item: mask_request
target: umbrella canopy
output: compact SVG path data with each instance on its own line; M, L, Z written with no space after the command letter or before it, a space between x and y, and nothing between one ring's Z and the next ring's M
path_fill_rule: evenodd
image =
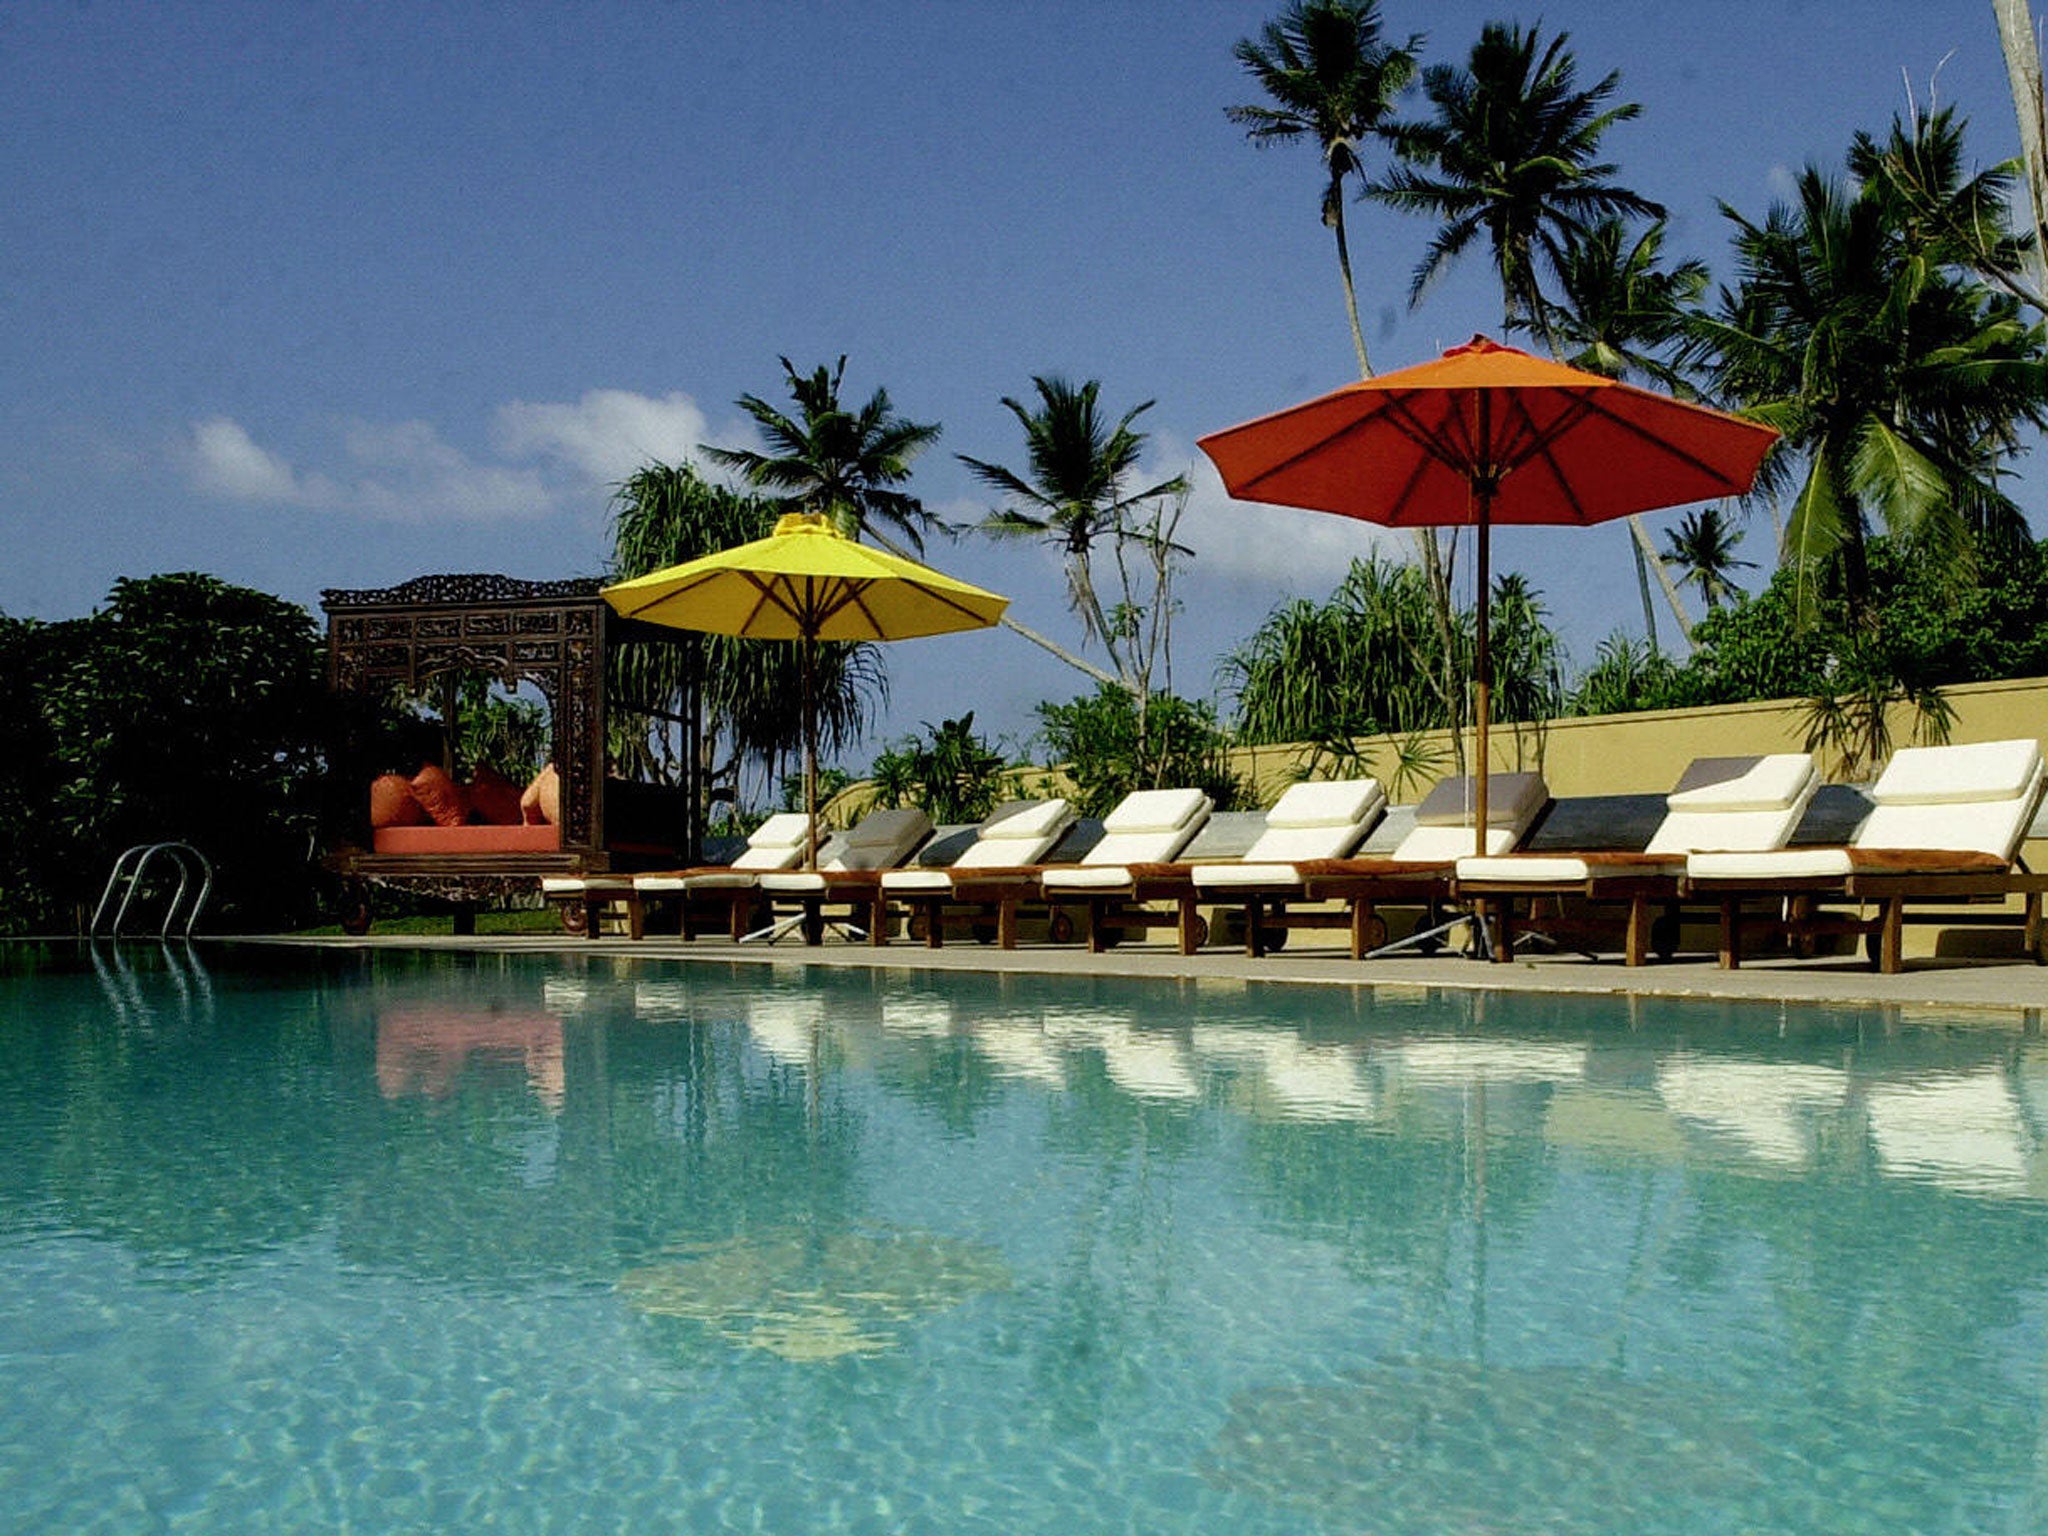
M814 863L816 843L816 758L810 646L817 641L889 641L992 626L1000 620L1009 600L915 562L844 536L821 514L794 513L781 516L771 536L608 586L601 593L621 616L678 628L750 638L798 641L805 646L802 669L806 812L811 824L806 863Z
M1593 524L1629 514L1747 491L1777 433L1768 427L1547 360L1479 336L1429 362L1375 377L1198 440L1237 499L1322 510L1395 527L1474 525L1477 530L1478 619L1475 664L1477 848L1485 853L1487 746L1491 682L1488 636L1490 529L1494 524Z

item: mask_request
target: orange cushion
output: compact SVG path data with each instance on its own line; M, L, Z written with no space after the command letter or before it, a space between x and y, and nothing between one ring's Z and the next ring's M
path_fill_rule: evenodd
M437 765L424 765L410 781L413 792L434 824L443 827L459 827L468 820L470 809L468 799L461 786L457 784Z
M401 773L387 773L374 780L369 790L370 824L373 829L421 824L427 820L427 813L414 793L411 781Z
M486 764L477 768L466 789L474 819L485 824L518 826L522 822L521 793L518 787Z
M560 846L559 828L546 825L503 826L478 824L458 827L425 826L385 828L373 833L373 850L380 854L464 854L556 851Z
M560 780L554 765L550 761L527 787L519 799L521 818L528 824L542 824L555 825L560 823Z

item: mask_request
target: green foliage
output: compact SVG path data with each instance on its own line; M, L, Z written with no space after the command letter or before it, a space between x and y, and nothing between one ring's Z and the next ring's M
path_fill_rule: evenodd
M1867 546L1866 602L1852 613L1839 579L1821 589L1810 620L1800 599L1801 572L1783 567L1764 590L1708 614L1694 632L1696 651L1683 666L1648 657L1616 636L1601 644L1594 666L1578 680L1570 700L1574 714L1610 713L1643 708L1693 708L1764 699L1814 699L1808 723L1814 746L1831 750L1853 770L1882 760L1892 745L1872 701L1880 697L1915 710L1918 737L1939 740L1948 708L1938 691L1954 684L2048 674L2048 546L2022 543L1998 567L1962 584L1897 540L1877 538Z
M974 714L970 712L961 718L944 720L936 727L924 723L925 736L907 736L879 754L870 773L880 804L890 806L916 805L923 808L935 824L978 822L986 818L1006 795L1008 769L1003 754L991 743L973 733Z
M1036 708L1052 765L1064 764L1076 787L1076 808L1084 815L1103 815L1134 790L1167 787L1205 789L1220 810L1248 801L1248 791L1231 771L1227 754L1229 741L1210 706L1168 694L1154 694L1144 706L1125 689L1105 685L1095 693L1065 703L1043 702Z
M313 618L298 606L197 573L117 581L106 608L87 618L43 626L8 622L0 630L8 664L10 718L29 734L37 763L0 781L1 918L15 931L41 922L66 924L78 904L94 900L115 856L132 844L168 840L190 841L212 860L219 876L211 923L268 927L311 911L316 886L309 861L322 827L355 810L363 782L332 771L373 718L353 705L336 705L325 689L323 646Z
M611 653L609 685L618 704L612 759L656 781L679 782L684 778L684 725L692 709L701 707L712 799L738 800L742 770L754 766L772 783L780 764L801 753L802 652L796 644L676 631L653 636L629 634ZM773 528L777 504L706 481L691 467L649 464L621 483L612 500L612 574L620 580L765 537ZM813 673L820 752L839 753L853 746L888 687L878 648L825 642L813 647Z
M821 810L835 796L855 782L853 776L842 767L821 765L817 769L817 800ZM802 772L783 775L779 781L779 810L786 812L799 812L804 810L804 782Z
M915 423L895 412L886 390L878 387L865 405L851 410L839 398L847 358L841 355L835 368L820 367L800 375L786 356L780 359L784 380L798 413L792 417L754 394L742 395L736 403L753 419L770 451L764 452L706 446L703 450L713 462L740 473L754 488L779 494L778 509L827 514L849 536L875 532L877 524L887 525L921 550L924 532L936 521L917 498L900 489L910 479L910 462L941 435L939 425Z
M1454 724L1437 679L1469 676L1474 661L1475 614L1454 613L1449 667L1425 576L1417 566L1374 558L1354 562L1334 594L1323 605L1297 600L1280 608L1220 666L1221 681L1237 702L1237 737L1249 743L1293 741L1323 742L1379 733L1410 734ZM1560 651L1540 601L1518 574L1498 577L1492 591L1490 633L1496 719L1543 720L1557 714L1563 695Z
M1678 669L1667 655L1618 631L1599 643L1594 664L1573 685L1566 702L1566 713L1577 716L1619 714L1657 707L1670 688L1672 675Z
M1784 434L1759 481L1760 494L1790 498L1783 556L1802 576L1795 593L1802 618L1816 618L1826 587L1835 586L1853 611L1873 595L1865 547L1882 532L1914 545L1937 570L1965 585L1977 558L1998 557L2024 539L2024 519L2000 484L2001 462L2016 450L2021 427L2042 425L2048 406L2048 337L1982 276L2017 259L2012 243L1986 239L2012 179L2005 169L1965 176L1962 121L1947 108L1894 125L1886 142L1860 134L1849 152L1847 181L1810 164L1797 180L1794 195L1755 222L1724 206L1733 227L1738 281L1686 326L1695 356L1720 395Z

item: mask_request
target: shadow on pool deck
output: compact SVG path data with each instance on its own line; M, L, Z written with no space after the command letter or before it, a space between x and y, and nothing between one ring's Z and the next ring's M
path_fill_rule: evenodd
M1711 958L1687 958L1630 969L1613 958L1593 962L1577 955L1530 957L1500 965L1455 957L1402 956L1356 963L1339 951L1306 949L1251 959L1234 950L1212 949L1188 957L1160 944L1120 946L1098 955L1076 946L1024 946L1010 952L971 943L935 950L900 942L876 949L857 943L737 945L725 940L578 938L562 935L451 937L373 934L364 938L255 936L235 942L351 948L420 948L590 955L753 964L793 969L809 966L1110 976L1223 983L1271 983L1685 997L1965 1010L2003 1014L2005 1022L2038 1029L2048 1005L2048 969L2019 961L1919 960L1899 974L1883 976L1853 957L1746 961L1739 971L1722 971Z

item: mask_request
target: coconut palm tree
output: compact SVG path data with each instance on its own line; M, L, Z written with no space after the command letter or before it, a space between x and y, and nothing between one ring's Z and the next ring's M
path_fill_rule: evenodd
M1538 29L1490 22L1462 66L1432 65L1423 75L1423 91L1434 110L1430 119L1394 130L1403 161L1370 188L1371 195L1397 208L1437 218L1440 224L1411 283L1411 304L1474 242L1484 237L1502 290L1505 327L1536 333L1553 356L1560 356L1559 316L1543 292L1541 266L1560 276L1575 267L1573 253L1604 220L1630 215L1662 220L1662 208L1612 180L1617 167L1597 158L1607 129L1640 115L1637 103L1606 105L1619 89L1618 70L1582 91L1567 32L1544 44ZM1655 617L1647 596L1650 571L1663 575L1641 517L1629 521L1648 634L1655 645ZM1593 279L1582 254L1575 273L1592 293L1611 298L1617 281L1628 298L1629 272ZM1655 286L1638 270L1632 297L1650 298ZM1609 311L1597 323L1612 335L1626 311ZM1674 591L1665 592L1682 632L1688 623ZM1613 236L1615 258L1625 263L1618 229ZM1638 332L1629 344L1651 339Z
M1372 196L1398 209L1437 218L1440 224L1412 278L1412 303L1459 257L1483 236L1501 284L1507 326L1534 330L1556 351L1539 268L1559 268L1571 239L1603 215L1663 216L1662 208L1612 180L1616 165L1597 159L1606 130L1639 114L1637 103L1606 105L1619 88L1619 72L1611 72L1588 90L1577 87L1577 63L1564 32L1545 44L1538 29L1489 22L1463 65L1434 65L1423 72L1423 89L1434 115L1396 130L1402 160L1369 189Z
M1714 611L1739 591L1731 578L1734 570L1754 568L1754 562L1735 557L1734 550L1744 535L1730 525L1718 505L1685 514L1678 529L1667 533L1663 562L1681 571L1680 584L1696 586L1708 611Z
M1862 614L1870 589L1864 541L1877 524L1942 565L1966 572L1978 543L2023 537L2025 520L2000 485L2002 460L2016 450L2019 427L2048 417L2048 350L2041 325L2024 323L2013 298L1993 291L1963 265L1955 248L1916 224L1883 178L1845 183L1811 166L1798 178L1794 196L1756 224L1723 205L1734 228L1739 280L1719 294L1713 310L1690 318L1687 330L1719 393L1784 434L1759 481L1763 493L1791 492L1783 559L1798 571L1799 611L1811 618L1823 584L1835 584L1852 615Z
M1134 670L1119 655L1116 642L1120 632L1097 592L1091 560L1098 545L1150 538L1133 520L1140 506L1184 493L1185 477L1175 476L1140 490L1126 489L1148 437L1132 423L1155 402L1142 401L1111 423L1100 403L1100 381L1091 379L1077 386L1055 375L1033 378L1039 402L1032 408L1009 396L1001 401L1024 429L1027 465L1022 472L966 455L958 456L976 478L1008 499L979 525L997 538L1033 538L1056 544L1064 556L1071 607L1081 620L1084 637L1102 642L1127 683Z
M1319 149L1325 172L1321 219L1334 235L1350 330L1363 378L1373 372L1359 319L1344 213L1346 183L1355 177L1364 180L1363 155L1370 141L1382 135L1396 99L1415 77L1420 36L1411 36L1403 45L1384 42L1377 0L1292 0L1278 19L1265 24L1259 40L1239 39L1232 53L1266 93L1271 102L1230 107L1225 112L1257 146L1308 139Z
M936 521L917 498L900 489L909 480L911 461L941 435L939 425L915 423L895 413L886 390L880 388L857 410L846 409L839 397L847 358L843 354L834 369L821 365L809 374L799 374L786 356L780 359L797 414L793 417L753 394L742 395L737 403L756 422L770 452L705 445L701 450L715 463L738 472L754 487L779 494L785 509L825 513L849 536L878 532L877 524L897 532L921 552L924 532Z
M789 644L678 632L660 642L626 639L612 650L612 686L621 705L612 716L621 735L619 761L639 759L661 779L698 783L701 798L739 798L739 775L749 762L760 768L765 785L774 785L784 758L801 748L799 649ZM776 508L769 502L710 483L690 467L649 464L621 482L612 499L612 580L632 577L762 537L770 531ZM888 690L877 647L823 642L815 647L813 672L819 741L828 751L843 751L857 741Z
M1665 354L1681 333L1684 312L1702 297L1709 277L1704 263L1689 259L1668 270L1659 265L1666 224L1657 219L1631 239L1627 222L1609 214L1570 236L1562 248L1555 274L1560 298L1548 311L1550 334L1566 363L1615 378L1635 376L1683 393L1686 383ZM1690 644L1690 622L1639 515L1628 520L1646 635L1653 650L1657 647L1657 629L1651 589L1653 571L1683 637Z

